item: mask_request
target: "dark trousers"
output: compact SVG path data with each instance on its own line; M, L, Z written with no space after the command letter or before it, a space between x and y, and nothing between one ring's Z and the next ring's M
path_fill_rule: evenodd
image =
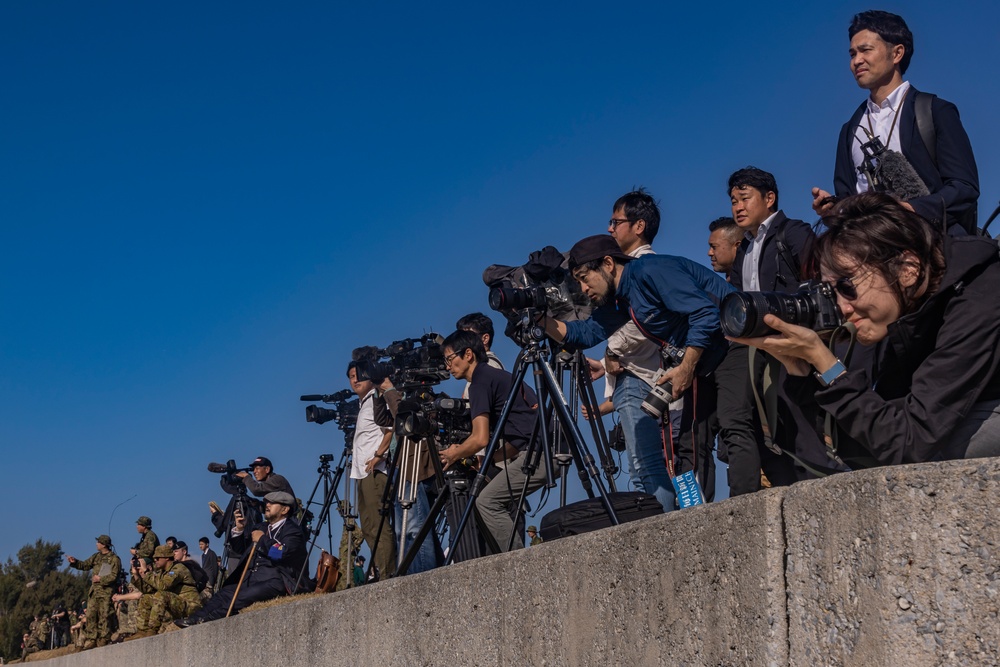
M232 615L256 602L272 599L286 594L286 586L280 577L269 576L259 581L253 580L256 573L250 572L244 581L234 604ZM225 586L215 594L202 609L191 616L192 620L210 621L220 619L225 617L237 588L236 583Z
M764 445L757 405L754 398L751 382L760 382L763 375L764 361L759 354L756 359L753 379L750 372L747 346L733 344L714 374L718 391L718 405L719 437L725 444L729 464L728 477L731 497L757 491L761 488L760 474L762 469L773 486L790 485L798 479L791 457L774 453Z
M717 387L713 375L705 377L696 377L691 387L683 393L684 402L680 428L680 434L675 445L675 458L677 462L677 475L693 470L701 488L706 502L713 502L715 495L715 481L714 434L713 423L716 418L717 408Z

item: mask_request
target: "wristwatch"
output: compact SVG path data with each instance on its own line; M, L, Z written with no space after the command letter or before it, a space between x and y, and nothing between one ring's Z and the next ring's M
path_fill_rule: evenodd
M840 377L845 374L846 374L847 370L843 363L838 358L831 368L823 373L815 372L814 374L817 379L824 388L829 386Z

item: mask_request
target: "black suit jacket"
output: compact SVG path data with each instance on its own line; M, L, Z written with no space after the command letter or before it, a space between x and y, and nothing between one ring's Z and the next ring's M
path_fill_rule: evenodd
M217 585L218 571L219 573L218 556L210 547L206 552L202 554L201 565L208 575L212 586Z
M242 535L231 538L230 544L233 549L244 552L239 564L226 581L226 585L238 581L248 558L252 556L254 560L250 567L253 581L258 582L280 577L285 583L287 592L291 593L306 557L305 542L302 527L289 517L278 531L273 539L269 536L266 522L258 524L251 529L245 530ZM264 532L253 554L245 553L252 544L251 533L256 529ZM281 549L271 550L279 544Z
M803 276L802 264L807 258L814 236L812 228L801 220L788 219L782 211L778 211L764 238L758 269L760 291L776 291L788 293L795 293L801 281L795 275ZM744 261L750 244L749 239L744 239L740 245L730 273L730 283L739 291L744 290L742 270ZM791 253L791 262L798 265L793 268L787 258L788 254L779 253L778 242L779 231L784 228L784 242Z
M901 150L930 191L930 195L913 199L909 202L917 213L929 220L941 221L943 208L947 213L948 225L960 224L963 219L973 219L979 195L978 171L970 141L961 122L957 108L953 103L933 97L932 110L936 139L936 165L925 145L917 127L914 105L918 91L911 86L904 100L897 125ZM857 171L852 159L852 151L856 130L866 111L867 99L858 108L849 122L842 126L836 156L834 187L836 196L842 197L857 193Z

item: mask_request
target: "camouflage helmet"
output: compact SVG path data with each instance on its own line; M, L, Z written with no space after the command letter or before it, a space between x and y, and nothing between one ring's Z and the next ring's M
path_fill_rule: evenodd
M136 521L137 525L140 525L150 529L152 527L152 523L151 519L147 516L140 516Z
M153 553L153 558L168 558L173 559L174 555L173 549L168 545L161 545L156 547Z
M112 546L112 542L111 537L105 534L103 534L95 538L97 543L99 543L105 546L110 548Z

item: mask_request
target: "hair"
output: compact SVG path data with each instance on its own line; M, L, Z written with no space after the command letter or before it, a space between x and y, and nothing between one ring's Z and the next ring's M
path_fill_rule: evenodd
M928 284L924 298L936 293L945 269L942 237L936 228L917 214L908 210L889 195L869 192L844 198L826 215L820 220L827 230L818 236L811 251L811 264L814 271L822 264L848 276L860 264L880 274L893 291L901 307L902 315L914 311L924 299L918 299L915 295L927 276ZM912 252L920 262L918 276L913 286L903 289L899 283L898 276L905 251Z
M494 325L492 319L483 313L477 312L462 316L456 323L456 329L471 331L480 335L484 334L488 335L488 341L487 346L491 347L494 340Z
M743 232L732 217L722 216L710 222L708 228L711 234L717 231L723 231L730 242L739 243Z
M479 333L459 329L454 332L444 339L442 344L442 348L451 348L453 352L461 356L464 355L465 351L471 349L478 363L483 363L487 361L487 355Z
M176 543L177 542L177 538L174 536L169 536L165 539L165 543L166 542L172 541Z
M774 175L753 166L748 166L733 173L729 178L728 182L727 195L731 195L733 189L748 187L756 189L764 196L769 192L773 192L775 196L774 205L768 209L773 212L778 210L778 189Z
M907 25L901 16L889 12L878 10L869 10L855 15L852 19L848 32L850 40L860 31L867 30L876 34L884 41L891 45L902 45L904 49L904 54L899 65L901 73L905 74L913 54L913 36Z
M210 544L209 538L207 537L202 537L198 539L199 543L203 543Z
M645 229L642 236L648 243L652 243L658 232L660 220L660 212L657 203L643 186L635 190L619 197L614 204L612 212L623 210L625 217L630 223L634 223L641 219L645 222Z

